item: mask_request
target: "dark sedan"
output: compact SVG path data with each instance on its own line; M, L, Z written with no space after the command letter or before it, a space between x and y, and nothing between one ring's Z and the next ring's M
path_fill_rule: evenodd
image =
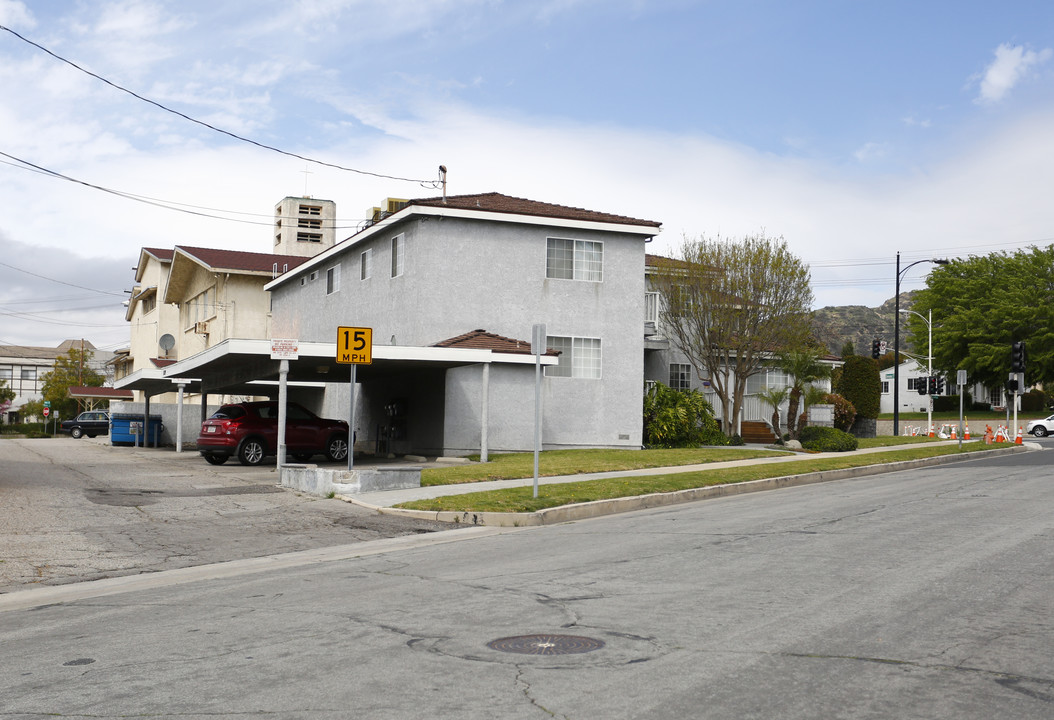
M91 437L98 435L108 435L110 426L110 418L107 412L100 411L87 411L80 413L75 419L61 421L60 432L68 433L76 440L84 435Z

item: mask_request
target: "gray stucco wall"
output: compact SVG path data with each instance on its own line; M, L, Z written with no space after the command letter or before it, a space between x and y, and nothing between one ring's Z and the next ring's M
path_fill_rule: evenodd
M431 217L412 219L347 248L329 264L319 266L314 282L303 272L271 291L275 333L305 341L332 342L340 324L373 327L375 345L426 346L477 329L529 341L533 323L546 323L548 335L601 338L602 378L544 378L546 438L555 446L640 446L643 367L644 239L637 235L463 219ZM602 282L546 279L546 238L552 237L604 242ZM403 239L403 275L391 278L391 239L399 234ZM459 436L442 440L445 447L461 446L460 411L445 411L447 431ZM340 264L341 291L326 295L326 269ZM372 277L360 280L360 256L367 249L372 251ZM492 396L491 415L501 415L506 398ZM533 404L533 367L522 382L528 382ZM511 438L515 432L511 428L501 436Z

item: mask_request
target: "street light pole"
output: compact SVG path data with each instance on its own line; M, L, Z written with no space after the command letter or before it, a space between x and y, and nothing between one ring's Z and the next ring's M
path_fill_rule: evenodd
M895 302L894 369L894 402L893 435L899 437L899 372L900 356L899 352L900 308L900 285L902 277L913 266L924 262L928 262L940 265L948 265L950 260L934 258L919 260L908 265L901 270L900 263L900 251L896 255Z
M910 313L914 314L927 323L928 333L927 377L932 377L932 308L928 313L928 319L917 312L909 309L898 310L899 313ZM927 414L928 418L927 425L931 428L933 424L932 417L932 409L933 401L931 396L928 396L928 401Z

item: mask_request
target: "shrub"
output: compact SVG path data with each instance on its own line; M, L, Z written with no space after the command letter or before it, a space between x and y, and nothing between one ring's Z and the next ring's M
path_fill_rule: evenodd
M824 398L823 403L834 405L834 425L838 430L848 431L855 419L856 415L856 411L852 403L840 395L836 394L827 394Z
M851 403L855 409L858 416L866 418L877 418L879 413L881 392L881 382L876 361L872 359L857 355L849 358L845 361L836 391L840 395Z
M803 429L800 436L802 447L806 449L824 452L843 452L856 450L858 446L857 438L844 431L835 428L815 426L810 426Z
M933 403L933 410L936 412L950 412L959 410L959 395L949 395L945 396L935 396ZM964 409L969 408L973 405L971 395L967 393L964 399L963 404Z
M680 391L673 390L661 383L656 383L645 394L643 412L645 446L666 448L683 447L697 447L701 445L724 445L728 442L714 417L712 407L702 394L696 390Z
M727 441L728 445L735 446L741 446L745 444L742 438L739 434L733 434Z
M1021 410L1024 412L1042 412L1046 410L1047 406L1047 400L1046 395L1042 390L1034 389L1021 395Z

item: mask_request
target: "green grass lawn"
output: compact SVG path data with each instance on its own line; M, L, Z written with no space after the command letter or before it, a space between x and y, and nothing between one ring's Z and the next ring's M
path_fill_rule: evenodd
M533 487L529 483L517 488L464 494L403 503L396 507L419 510L470 512L532 512L547 508L599 500L681 490L764 478L854 467L960 453L958 445L933 445L921 438L903 438L915 445L926 445L885 452L880 455L850 455L820 458L802 454L802 459L783 463L639 477L626 477L539 486L539 498L533 498ZM1010 447L1006 443L989 446L976 442L962 446L962 453L976 452L994 447ZM652 452L648 451L595 451L600 453L623 452ZM525 477L533 477L533 463L530 471ZM709 449L686 452L713 452ZM555 451L573 453L593 451ZM533 455L525 454L533 462ZM761 453L769 457L773 453Z
M585 473L619 471L670 466L687 465L774 456L787 453L761 449L724 447L718 448L625 450L599 449L545 451L539 456L539 476L571 475ZM439 468L427 468L422 471L422 486L454 484L495 480L533 477L533 452L491 455L489 462Z

